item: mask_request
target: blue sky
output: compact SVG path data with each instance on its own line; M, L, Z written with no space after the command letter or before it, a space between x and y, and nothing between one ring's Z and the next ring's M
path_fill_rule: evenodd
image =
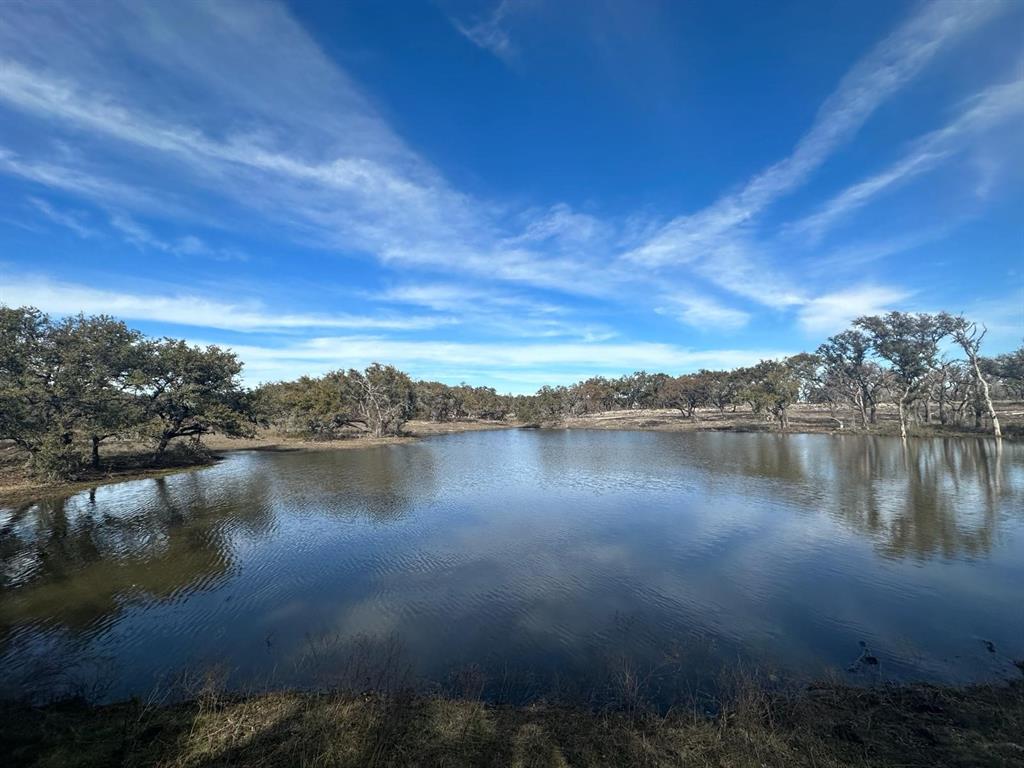
M1024 2L678 2L511 0L411 2L7 2L0 17L0 302L35 305L56 315L80 311L115 314L147 332L230 346L245 360L249 384L381 361L394 363L417 377L485 384L513 392L641 368L678 373L702 367L730 367L814 347L857 315L893 309L963 311L988 325L991 353L1020 346L1024 320Z

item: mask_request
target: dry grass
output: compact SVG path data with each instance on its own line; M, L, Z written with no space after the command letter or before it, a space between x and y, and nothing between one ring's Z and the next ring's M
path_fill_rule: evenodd
M479 701L396 693L380 695L274 693L244 698L219 696L210 688L186 704L158 707L137 702L94 708L75 703L36 708L11 705L0 711L0 744L8 766L162 766L166 768L229 766L516 766L542 768L560 766L730 766L756 768L771 766L1024 766L1024 686L1019 682L956 689L926 686L852 688L833 683L789 693L771 692L749 678L739 677L714 717L680 709L663 716L646 711L596 711L543 704L521 707L492 706Z
M747 432L778 431L778 425L752 413L749 407L743 406L734 411L729 408L721 412L716 409L698 409L693 419L674 409L645 409L612 411L568 418L556 426L580 429L629 430L646 430L679 432L702 431L726 431ZM856 424L853 410L839 410L833 415L826 406L799 404L790 408L790 433L864 433ZM976 430L965 426L944 425L934 422L927 424L912 424L909 429L911 435L922 437L949 436L991 436L990 430ZM998 416L1008 437L1020 436L1024 421L1024 403L1012 401L996 402ZM879 407L877 424L872 425L870 433L878 435L899 435L899 423L895 407L887 404Z

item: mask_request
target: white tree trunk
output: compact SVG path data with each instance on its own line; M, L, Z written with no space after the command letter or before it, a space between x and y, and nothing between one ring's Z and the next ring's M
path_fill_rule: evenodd
M998 418L996 414L992 400L991 400L989 387L980 369L977 355L971 355L971 361L979 387L991 419L993 426L994 437L1001 438L1001 430Z
M905 402L911 387L907 387L898 402L898 406L900 425L900 432L902 440L906 440L907 435L906 426L906 421Z

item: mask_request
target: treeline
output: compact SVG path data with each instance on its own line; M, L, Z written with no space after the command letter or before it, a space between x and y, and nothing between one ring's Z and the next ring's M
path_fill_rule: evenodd
M1024 349L992 359L980 354L985 330L960 315L892 313L858 318L851 328L830 338L815 351L730 370L704 370L679 376L641 371L615 378L593 377L569 386L544 386L534 395L500 395L490 388L415 381L392 367L375 364L363 372L352 370L268 385L255 390L264 421L283 433L330 438L358 428L376 435L397 434L406 420L509 419L528 424L555 423L567 417L617 410L656 408L675 408L690 418L699 419L698 409L714 408L722 412L744 407L787 430L791 406L799 402L825 404L835 413L851 408L860 427L869 430L877 421L880 404L896 404L902 434L913 421L980 427L987 420L996 434L1001 434L993 398L1024 397Z
M826 405L834 414L852 408L859 427L869 429L878 421L878 407L885 403L896 405L902 435L910 422L949 424L982 428L987 419L995 435L1002 434L992 400L1024 397L1024 348L993 358L980 354L985 330L966 318L945 313L936 314L891 312L884 315L859 317L848 330L831 337L813 353L802 353L780 360L763 360L755 365L728 370L705 370L677 376L641 371L618 378L594 377L567 387L544 387L516 413L522 420L553 421L566 417L620 409L673 408L694 419L699 419L698 409L714 408L722 412L744 407L787 430L791 406L799 402Z
M362 431L377 437L400 434L405 423L412 418L440 422L464 419L485 420L504 420L513 413L516 397L498 394L492 387L451 386L431 381L415 381L393 366L375 363L364 370L333 371L320 377L304 376L295 381L265 384L253 391L258 419L280 434L327 439L339 437L354 431Z
M141 439L152 445L152 461L158 464L175 438L198 438L213 431L235 436L251 432L251 395L239 382L242 366L233 353L214 346L199 348L174 339L151 339L108 316L85 317L81 315L56 321L36 309L0 307L0 439L11 440L27 452L31 470L37 475L72 479L88 466L99 469L102 444L110 439Z
M152 445L151 461L159 463L174 439L187 439L197 446L203 434L250 435L259 425L287 435L329 440L349 434L398 435L411 418L442 422L462 419L512 421L528 424L554 423L568 417L615 410L671 407L696 420L701 409L736 410L743 407L787 430L791 406L799 402L823 404L835 414L852 408L858 426L868 430L877 423L880 404L895 404L903 435L913 421L991 428L997 436L1001 430L992 400L1024 397L1024 348L993 358L980 354L985 329L958 315L894 313L860 318L811 352L731 370L704 370L679 376L641 371L615 378L593 377L570 386L543 387L534 395L501 395L492 388L414 380L393 366L375 363L362 371L350 369L247 389L240 384L242 365L233 352L214 346L201 348L170 338L152 339L108 316L77 316L55 321L35 308L0 308L0 440L11 440L27 452L33 473L66 478L100 467L102 445L109 440L136 440Z

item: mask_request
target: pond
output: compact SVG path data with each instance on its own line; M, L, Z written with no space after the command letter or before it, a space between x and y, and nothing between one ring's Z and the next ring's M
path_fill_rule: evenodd
M358 450L231 453L216 466L160 478L125 482L0 510L0 695L59 695L72 691L107 700L142 694L215 669L227 686L452 686L496 697L527 698L560 689L598 698L627 680L640 680L663 700L738 663L802 679L836 673L850 681L897 680L965 681L1006 677L1024 649L1024 445L973 439L900 440L857 436L511 430L460 434Z

